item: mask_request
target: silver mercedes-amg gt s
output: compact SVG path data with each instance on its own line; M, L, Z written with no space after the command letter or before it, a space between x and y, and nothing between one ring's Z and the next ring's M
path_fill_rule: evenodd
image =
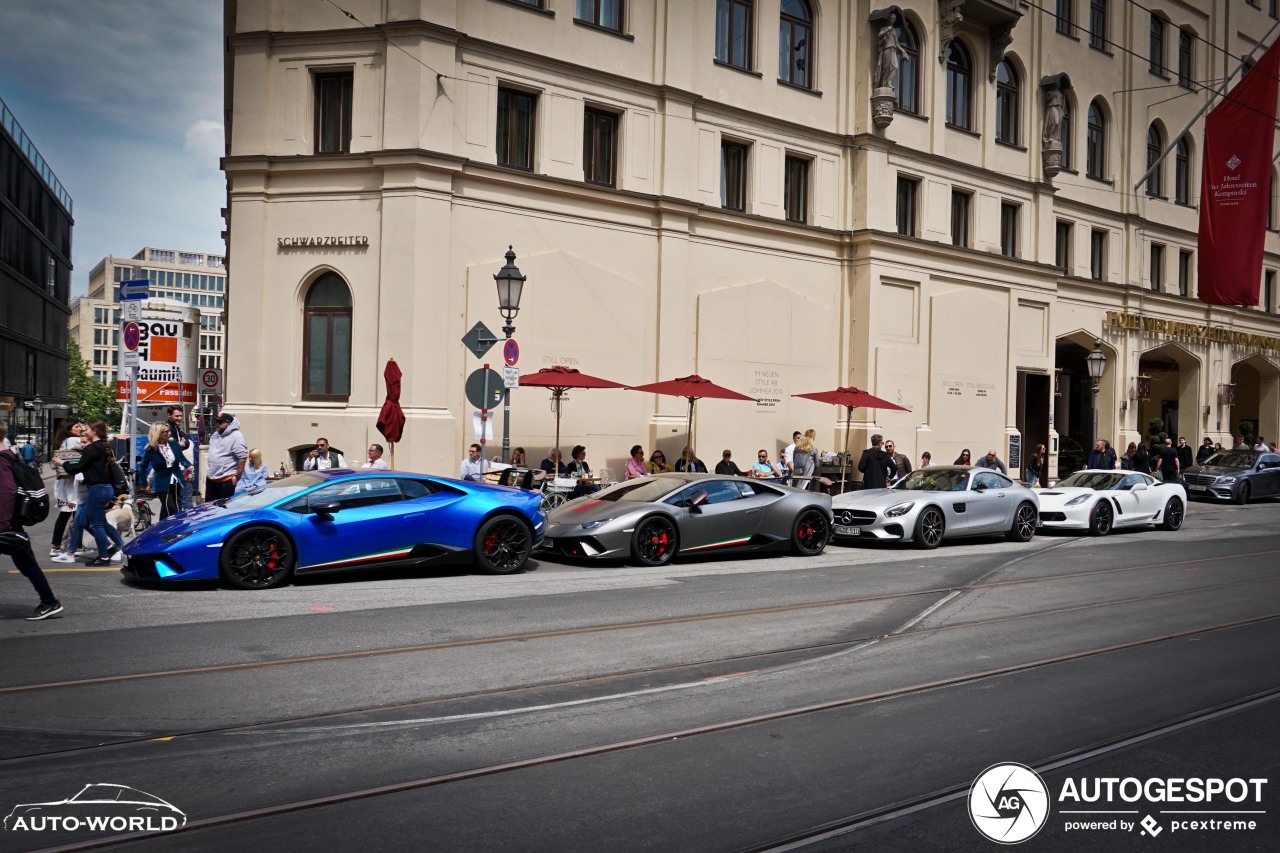
M662 566L674 556L719 551L789 550L806 557L822 553L830 536L832 516L830 495L740 477L703 474L663 474L623 482L591 495L575 499L550 512L541 550L576 558L628 558L644 566Z

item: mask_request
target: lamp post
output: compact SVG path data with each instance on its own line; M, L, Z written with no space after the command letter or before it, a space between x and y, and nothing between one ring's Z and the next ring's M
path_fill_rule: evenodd
M1093 439L1095 443L1098 439L1098 396L1100 388L1100 382L1106 367L1107 358L1101 349L1101 340L1096 338L1094 349L1086 358L1086 365L1092 382L1093 424Z
M505 256L506 263L494 277L498 292L499 308L504 320L503 332L507 340L511 339L515 329L512 321L518 313L523 289L526 278L515 265L516 255L510 245ZM510 388L504 388L503 397L503 423L502 460L504 464L509 462L510 455L509 432L510 410Z

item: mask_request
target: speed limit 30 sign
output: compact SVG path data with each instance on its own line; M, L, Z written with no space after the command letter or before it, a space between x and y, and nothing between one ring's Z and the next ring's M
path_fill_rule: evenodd
M221 396L223 392L223 371L218 368L208 368L200 371L200 385L203 392L210 395Z

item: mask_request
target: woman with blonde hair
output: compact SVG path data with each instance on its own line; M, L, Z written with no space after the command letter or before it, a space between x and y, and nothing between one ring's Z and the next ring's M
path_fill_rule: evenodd
M139 464L141 472L149 472L148 481L151 491L160 501L160 519L165 519L179 511L179 498L183 474L190 464L180 450L175 450L171 441L171 428L168 421L159 421L149 427L147 445Z
M254 448L249 451L246 465L243 475L236 483L235 492L245 492L265 487L267 473L263 461L260 448Z
M792 456L792 474L795 479L791 480L791 485L806 488L812 483L811 479L799 480L799 478L811 478L816 474L818 453L815 446L816 430L809 429L797 441Z

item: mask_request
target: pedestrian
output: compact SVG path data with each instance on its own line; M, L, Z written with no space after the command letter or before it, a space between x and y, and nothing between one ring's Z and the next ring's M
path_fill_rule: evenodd
M1180 436L1178 440L1177 448L1180 470L1184 470L1192 466L1193 462L1193 450L1187 443L1185 437Z
M1142 473L1151 473L1150 459L1144 444L1140 442L1131 442L1122 460L1122 466L1130 470L1138 471Z
M304 470L324 470L336 468L347 468L343 454L331 449L327 438L321 437L316 439L316 447L308 455L304 462Z
M971 453L968 448L964 448L953 464L956 465L967 466L971 466Z
M896 472L892 482L888 485L892 485L904 478L912 472L912 467L908 457L906 455L896 451L896 444L891 440L886 440L883 446L885 451L893 461L895 466Z
M140 471L150 471L149 483L152 493L160 500L160 520L180 512L179 502L182 483L192 467L181 451L175 456L171 440L171 429L167 420L151 424L148 434L148 440L140 464Z
M170 430L170 445L175 457L179 455L194 461L194 456L191 452L191 442L186 434L185 421L185 413L181 405L171 405L166 408L166 417ZM186 510L193 506L192 496L195 488L194 466L189 472L184 473L178 492L178 510Z
M36 468L36 452L33 439L29 437L19 450L21 461L29 467Z
M1235 444L1232 449L1235 450L1246 450L1250 449L1248 444L1246 443L1243 434L1235 436Z
M1114 470L1117 466L1117 458L1114 450L1109 447L1109 443L1102 439L1097 439L1094 448L1090 453L1085 468L1092 470Z
M681 458L676 461L675 466L675 471L683 473L707 473L708 470L705 464L698 458L694 454L691 448L687 446L682 451Z
M1007 475L1008 471L1006 464L999 458L995 449L990 449L987 454L976 463L974 467L986 468L999 470Z
M724 475L743 476L744 472L732 460L732 451L727 449L722 452L722 460L716 465L715 472L718 475Z
M254 448L249 451L245 468L242 477L237 481L235 489L237 493L251 491L257 489L265 488L267 473L260 448Z
M1159 472L1163 481L1167 483L1178 482L1180 477L1180 464L1178 452L1173 446L1171 438L1165 438L1164 444L1159 453L1158 460Z
M204 497L206 502L233 497L236 483L243 477L248 454L247 442L240 431L238 419L229 413L221 412L215 420L215 430L209 437L208 467Z
M107 506L113 503L117 494L113 467L118 471L115 457L107 441L108 429L102 420L93 420L88 423L80 458L63 462L55 457L54 466L70 474L83 473L87 490L84 500L84 523L93 535L98 555L88 562L88 566L106 566L122 559L123 541L118 530L107 522L105 514ZM75 563L74 554L68 551L52 558L52 562ZM82 527L78 518L73 524L70 543L78 542Z
M1256 442L1252 450L1263 452L1268 452L1272 449L1266 442L1263 436L1260 435L1256 437Z
M862 452L857 470L863 474L863 489L885 488L890 480L896 475L896 466L892 459L882 448L883 436L877 433L871 436L871 447Z
M389 465L383 457L384 449L382 445L375 443L369 446L367 453L367 459L366 463L362 465L362 469L377 469L381 470L390 469ZM512 466L517 467L514 461L514 452Z
M1201 446L1197 451L1195 459L1195 464L1201 464L1210 456L1215 452L1212 440L1208 437L1205 437Z
M793 452L793 464L791 473L794 479L791 482L791 486L808 489L814 484L813 477L817 474L818 452L815 445L816 431L809 429L798 439Z
M784 447L781 454L781 462L787 470L794 470L794 452L801 437L802 433L798 430L793 432L790 444Z
M461 462L459 479L474 482L483 482L487 468L487 464L483 457L481 446L477 443L473 443L468 446L467 455Z
M674 469L666 462L665 455L660 449L655 449L652 453L646 469L647 473L651 475L665 473L671 473Z
M637 444L632 447L630 453L630 457L624 468L624 480L628 480L643 477L647 475L644 459L644 450L642 446Z
M11 449L5 448L0 454L0 511L0 553L8 554L13 560L15 567L30 581L41 602L30 615L24 618L28 621L39 621L63 612L63 607L55 596L39 565L31 546L29 536L13 517L17 495L17 482L12 468L20 462ZM0 420L0 439L7 439L7 424Z
M1047 461L1047 447L1043 444L1038 444L1029 458L1027 466L1024 472L1024 479L1029 489L1047 485L1047 482L1041 481L1041 473Z
M51 540L50 557L58 556L63 550L63 541L79 503L77 498L75 478L55 467L54 498L58 516L55 523ZM58 451L68 452L78 450L81 445L82 424L76 419L68 418L61 421L54 437L53 447Z
M930 451L924 451L921 456L919 468L926 468L931 466L932 457Z

